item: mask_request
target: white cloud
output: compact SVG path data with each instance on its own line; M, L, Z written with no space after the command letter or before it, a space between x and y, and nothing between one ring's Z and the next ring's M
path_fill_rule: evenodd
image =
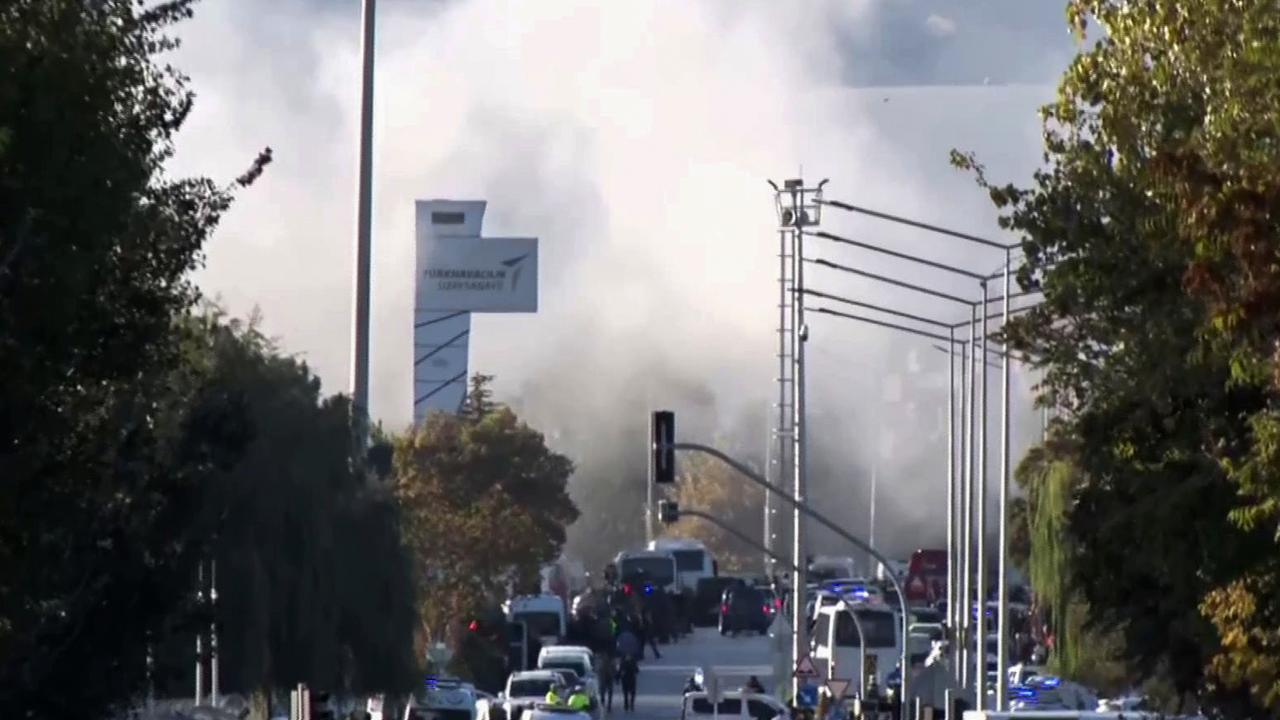
M936 37L948 37L954 35L956 31L956 23L952 20L946 17L936 14L930 14L925 21L925 26L928 32Z
M1050 92L1040 88L849 90L839 87L839 37L868 18L872 0L803 3L665 1L646 3L468 1L445 4L385 3L379 19L375 159L373 413L396 428L410 420L413 199L427 197L488 198L487 233L541 236L541 310L537 315L483 316L474 321L473 370L497 373L499 392L538 398L526 411L543 428L577 438L577 451L592 452L590 437L659 404L686 408L689 394L670 385L636 386L659 376L715 395L717 406L681 426L708 433L746 411L760 416L774 392L777 245L768 179L830 177L829 195L982 233L995 234L992 209L970 180L946 167L947 149L978 149L996 173L1027 173L1038 156L1035 108ZM285 348L306 356L331 392L346 390L349 371L358 23L354 15L322 14L305 0L222 0L200 4L177 62L193 76L198 105L181 139L177 170L231 178L265 145L273 146L276 161L234 207L211 245L199 283L241 313L257 303ZM851 453L877 421L861 398L878 380L858 367L889 360L901 348L880 331L815 317L810 401L841 421L815 430L814 445ZM993 267L999 258L880 224L829 214L831 228L958 263ZM817 269L810 279L821 288L951 317L960 312ZM813 246L814 254L955 288L951 280L829 245Z

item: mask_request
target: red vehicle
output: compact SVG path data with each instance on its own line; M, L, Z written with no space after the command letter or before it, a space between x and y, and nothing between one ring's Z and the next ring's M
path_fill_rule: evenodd
M904 585L904 591L909 605L929 605L945 599L947 582L947 550L936 550L918 549L912 555L909 562Z

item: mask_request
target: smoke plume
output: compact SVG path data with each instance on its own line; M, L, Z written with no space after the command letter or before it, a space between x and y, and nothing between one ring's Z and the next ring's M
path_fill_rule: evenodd
M541 237L540 312L474 318L471 370L496 374L496 390L580 466L572 490L585 515L574 531L571 546L593 563L639 537L647 411L674 409L684 439L721 439L763 466L769 415L775 412L778 238L769 180L830 178L828 196L986 235L998 234L989 201L945 159L951 147L976 150L996 178L1025 179L1039 157L1036 108L1052 91L1038 86L852 88L844 86L847 42L874 32L881 2L840 0L805 2L524 2L380 2L375 140L373 413L394 429L411 420L413 199L487 199L486 234ZM176 62L192 74L198 105L180 146L177 170L231 177L265 144L273 148L276 162L234 208L211 248L200 284L239 312L261 305L268 328L315 367L331 392L346 391L349 376L359 21L351 10L295 0L221 0L201 5ZM944 542L946 356L927 341L827 316L811 316L808 381L811 495L855 532L868 533L871 470L877 478L877 540L896 556ZM829 209L824 229L986 272L1000 266L1001 254ZM815 288L958 322L967 309L808 265L806 281ZM976 297L974 282L819 240L809 240L805 253ZM1014 374L1015 435L1021 444L1039 425L1029 406L1029 376ZM845 552L833 538L816 533L814 552ZM992 374L991 406L998 407L998 375Z

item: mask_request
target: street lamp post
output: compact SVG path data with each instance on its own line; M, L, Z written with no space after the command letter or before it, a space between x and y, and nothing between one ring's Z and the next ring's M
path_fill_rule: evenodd
M372 171L372 131L376 0L363 0L362 9L360 128L358 159L357 226L354 289L352 384L353 420L360 453L367 446L369 423L369 370Z
M1006 250L1003 278L1002 326L1007 330L1001 336L1002 352L1001 381L1002 388L1001 431L1001 472L999 498L1000 515L999 522L999 548L997 590L998 599L997 620L997 665L996 708L999 713L1007 710L1007 670L1009 630L1008 617L1008 594L1007 573L1009 529L1009 510L1008 506L1010 470L1010 360L1007 328L1009 321L1010 273L1011 254Z
M716 458L735 470L741 475L791 505L796 511L817 522L858 549L869 554L886 567L891 567L888 559L873 547L850 533L841 526L810 507L798 498L775 487L749 467L713 447L696 443L674 442L669 445L672 449L699 451ZM907 642L910 617L905 594L895 573L889 573L888 577L898 598L900 617L900 629L903 640L900 647L900 663L902 667L900 693L903 699L901 704L902 718L908 718L910 713L909 692L909 657L907 651ZM796 605L804 605L797 600L796 588L792 587L793 615ZM796 563L798 569L804 569L803 557L800 563Z

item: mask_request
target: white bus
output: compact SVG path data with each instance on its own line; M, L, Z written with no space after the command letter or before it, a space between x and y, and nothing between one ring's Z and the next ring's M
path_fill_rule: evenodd
M674 555L668 551L639 550L619 552L614 559L614 564L617 569L619 579L624 585L633 584L642 579L645 587L637 588L636 592L651 592L655 589L670 594L680 594L683 590Z
M859 677L873 678L882 692L887 686L887 679L899 662L902 639L899 617L890 608L843 600L834 605L820 609L813 631L813 656L821 675L830 678L851 679L855 688L859 687ZM863 668L860 652L865 640L867 667Z
M702 542L697 540L678 538L661 538L650 542L646 548L651 551L661 551L670 552L675 558L677 571L684 589L691 591L697 588L698 580L718 576L717 564Z

